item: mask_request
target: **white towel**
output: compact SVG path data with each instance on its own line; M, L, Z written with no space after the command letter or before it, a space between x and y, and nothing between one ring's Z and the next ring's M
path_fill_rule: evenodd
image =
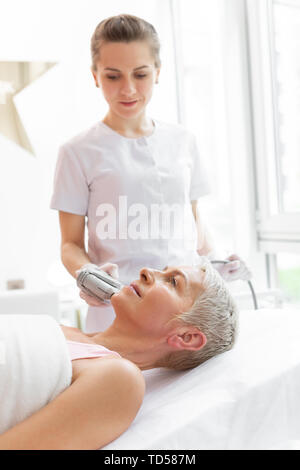
M44 406L70 385L72 377L72 366L65 338L59 325L53 318L47 315L0 315L0 433L2 433L29 416Z

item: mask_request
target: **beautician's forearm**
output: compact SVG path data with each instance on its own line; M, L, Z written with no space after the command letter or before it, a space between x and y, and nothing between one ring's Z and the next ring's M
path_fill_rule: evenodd
M213 247L209 242L205 240L205 241L200 248L197 249L197 253L201 256L206 256L210 253L213 252L214 248Z
M213 243L212 238L205 224L200 216L198 208L198 201L192 201L191 203L197 231L197 252L200 256L204 256L214 251Z
M76 278L75 272L79 269L84 265L91 262L84 248L81 247L71 242L67 242L62 245L61 250L61 258L64 265L70 274L75 278Z
M197 232L197 251L200 256L206 256L210 253L214 251L214 248L211 235L207 227L199 217L199 215L198 215L196 220Z

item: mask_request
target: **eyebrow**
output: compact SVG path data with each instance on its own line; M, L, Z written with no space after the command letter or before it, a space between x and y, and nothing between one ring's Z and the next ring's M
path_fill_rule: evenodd
M108 67L107 67L103 70L108 70L112 71L121 72L119 69ZM143 68L149 68L149 66L148 65L145 65L138 67L133 70L136 70L134 71L139 70Z

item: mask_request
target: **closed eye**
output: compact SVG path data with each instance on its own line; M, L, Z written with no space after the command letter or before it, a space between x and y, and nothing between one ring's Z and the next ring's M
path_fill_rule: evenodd
M188 282L186 274L182 270L178 269L170 268L167 266L163 269L163 273L164 272L169 269L170 269L171 272L170 272L165 273L168 283L169 281L176 289L178 288L183 289L183 285L177 280L175 276L178 275L180 276L180 280L182 277L184 281L184 290L187 289L188 285Z
M118 76L111 76L107 75L107 77L108 79L114 81L112 80L116 80L120 77ZM147 74L140 74L135 76L137 77L135 78L141 79L147 76Z
M175 277L176 276L172 276L168 278L168 282L172 282L171 283L173 286L174 287L176 288L177 286L177 281Z

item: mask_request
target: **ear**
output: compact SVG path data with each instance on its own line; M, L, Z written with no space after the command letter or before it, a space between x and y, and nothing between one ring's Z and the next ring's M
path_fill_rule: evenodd
M171 334L167 340L168 345L177 350L199 350L204 347L207 341L206 337L199 329L195 327L191 327L186 329L183 331Z
M156 69L156 74L155 83L158 83L158 80L160 72L160 68Z
M91 66L91 70L95 83L96 87L100 88L98 81L97 76L95 72Z

